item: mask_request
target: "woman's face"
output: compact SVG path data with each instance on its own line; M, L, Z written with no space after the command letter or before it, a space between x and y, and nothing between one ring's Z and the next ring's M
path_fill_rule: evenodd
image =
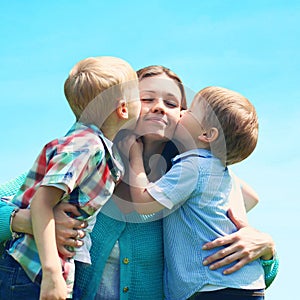
M182 97L180 89L173 79L164 74L144 78L140 81L139 85L141 104L141 113L135 130L137 134L154 140L158 140L162 141L172 139L177 123L180 118L181 108L181 99Z

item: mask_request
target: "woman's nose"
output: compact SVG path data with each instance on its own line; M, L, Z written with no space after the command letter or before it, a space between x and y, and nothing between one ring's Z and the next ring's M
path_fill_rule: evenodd
M152 112L154 112L164 114L165 112L165 107L164 102L162 98L157 98L154 102L152 108Z

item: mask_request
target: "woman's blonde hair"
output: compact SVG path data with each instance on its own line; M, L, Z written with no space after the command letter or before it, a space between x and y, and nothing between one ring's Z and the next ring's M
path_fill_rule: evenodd
M89 103L97 97L102 92L114 86L119 86L119 97L122 97L122 84L130 81L137 80L136 72L133 69L127 62L119 58L107 56L103 56L101 57L89 57L78 62L71 70L68 77L65 82L64 87L64 92L67 100L71 108L75 115L77 120L79 119L82 113Z
M254 150L257 144L258 138L258 119L256 111L254 107L247 98L234 91L220 87L212 87L203 88L196 96L195 99L204 103L204 117L202 121L202 127L207 128L216 127L219 132L219 137L211 145L212 152L223 161L225 165L233 164L241 161L248 157Z

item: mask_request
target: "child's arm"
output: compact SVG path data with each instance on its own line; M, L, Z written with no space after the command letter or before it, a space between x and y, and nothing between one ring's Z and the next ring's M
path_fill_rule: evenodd
M137 142L135 136L131 136L119 142L119 147L125 156L129 158L129 170L126 171L129 175L129 182L131 197L136 211L141 214L151 214L162 210L166 208L170 211L182 204L189 199L198 183L199 169L197 164L194 159L188 159L181 163L175 163L167 173L155 182L151 183L150 184L144 168L142 155L143 153L143 146L141 142Z
M31 207L32 228L42 267L42 272L43 276L42 278L40 299L44 299L58 297L54 299L65 299L67 295L66 283L62 275L62 269L60 260L57 249L55 234L55 222L53 212L53 208L60 200L64 192L61 190L54 187L41 186L37 191L32 200Z
M149 183L149 181L145 172L142 155L143 153L143 146L141 141L137 142L134 137L129 144L130 145L132 144L131 148L129 152L129 163L130 161L129 170L129 179L131 196L136 210L139 214L149 214L157 212L163 210L165 207L158 202L147 192L146 187Z

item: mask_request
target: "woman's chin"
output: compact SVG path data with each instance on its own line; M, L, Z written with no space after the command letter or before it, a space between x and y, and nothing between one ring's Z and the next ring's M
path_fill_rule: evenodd
M149 133L145 133L142 135L144 138L144 142L145 140L147 141L164 142L166 142L172 139L172 136L165 136L167 135L163 132L150 132L152 133L147 132Z

